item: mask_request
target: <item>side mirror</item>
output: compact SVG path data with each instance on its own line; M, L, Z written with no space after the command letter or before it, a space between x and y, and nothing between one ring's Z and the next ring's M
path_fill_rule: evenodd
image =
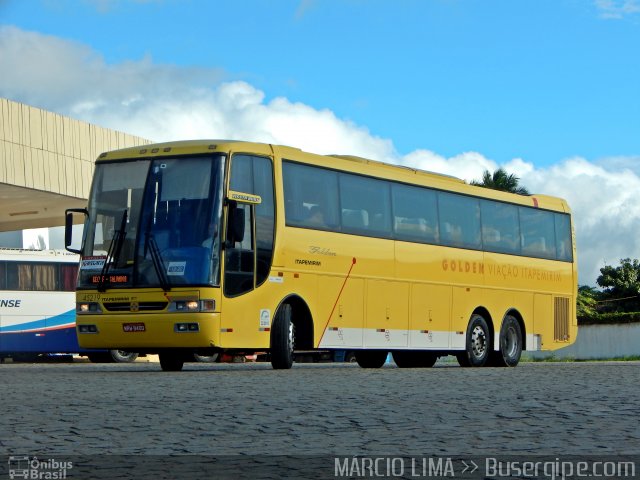
M227 245L232 247L234 243L243 241L245 232L245 208L239 208L237 202L229 202L227 232Z
M74 213L80 213L84 215L86 220L88 216L88 211L85 209L67 209L65 212L65 249L72 253L79 254L82 252L78 249L71 248L71 244L73 243L72 236L72 230L74 223Z

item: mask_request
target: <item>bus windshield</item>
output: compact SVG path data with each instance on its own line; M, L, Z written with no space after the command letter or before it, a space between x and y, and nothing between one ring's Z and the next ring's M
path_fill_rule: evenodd
M121 287L160 287L168 291L174 286L219 284L219 269L224 156L150 159L126 162L97 164L88 208L89 214L85 227L79 283L79 288L95 288L99 290Z

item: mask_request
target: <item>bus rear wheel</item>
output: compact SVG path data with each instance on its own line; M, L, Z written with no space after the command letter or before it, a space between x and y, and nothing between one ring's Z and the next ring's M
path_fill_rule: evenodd
M181 371L183 367L185 359L183 355L179 353L173 352L160 352L159 357L160 365L163 371Z
M383 366L387 358L388 352L383 350L357 350L355 353L355 357L357 362L360 367L365 368L379 368Z
M285 304L280 307L275 317L271 329L270 350L271 364L274 369L291 369L294 359L295 337L295 327L292 321L291 305Z
M491 361L492 365L499 367L515 367L519 362L522 352L522 331L519 323L517 319L511 315L507 315L504 320L500 331L499 350L491 352L492 356Z
M392 351L393 360L399 368L430 368L437 362L437 356L433 353L428 351L404 350Z
M465 350L457 354L458 363L463 367L482 367L488 362L492 348L491 332L485 319L480 314L473 314L469 322L466 335L466 346Z

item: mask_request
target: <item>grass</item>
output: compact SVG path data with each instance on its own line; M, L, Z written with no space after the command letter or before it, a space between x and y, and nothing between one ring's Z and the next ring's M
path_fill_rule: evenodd
M528 358L522 357L521 362L541 363L544 362L550 363L555 362L559 363L578 362L594 362L623 361L640 361L640 355L635 355L619 357L604 358L592 359L578 359L571 357L564 357L560 358L552 355L547 357L541 358Z

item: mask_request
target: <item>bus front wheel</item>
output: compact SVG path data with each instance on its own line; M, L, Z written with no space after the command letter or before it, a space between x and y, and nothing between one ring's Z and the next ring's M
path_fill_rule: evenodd
M279 309L274 319L271 330L270 354L272 367L275 369L289 369L293 366L295 342L295 327L292 321L291 305L285 303Z
M130 352L121 350L110 350L110 355L114 362L119 363L129 363L135 361L138 357L138 353L134 352Z
M185 358L182 354L174 352L160 352L159 355L160 366L163 371L181 371L183 367Z
M466 346L465 350L457 354L458 363L464 367L481 367L487 364L492 348L492 343L491 332L485 319L480 314L473 314L469 322L466 335Z
M383 350L356 350L355 353L355 357L357 362L360 367L365 368L379 368L383 366L387 358L388 352Z

